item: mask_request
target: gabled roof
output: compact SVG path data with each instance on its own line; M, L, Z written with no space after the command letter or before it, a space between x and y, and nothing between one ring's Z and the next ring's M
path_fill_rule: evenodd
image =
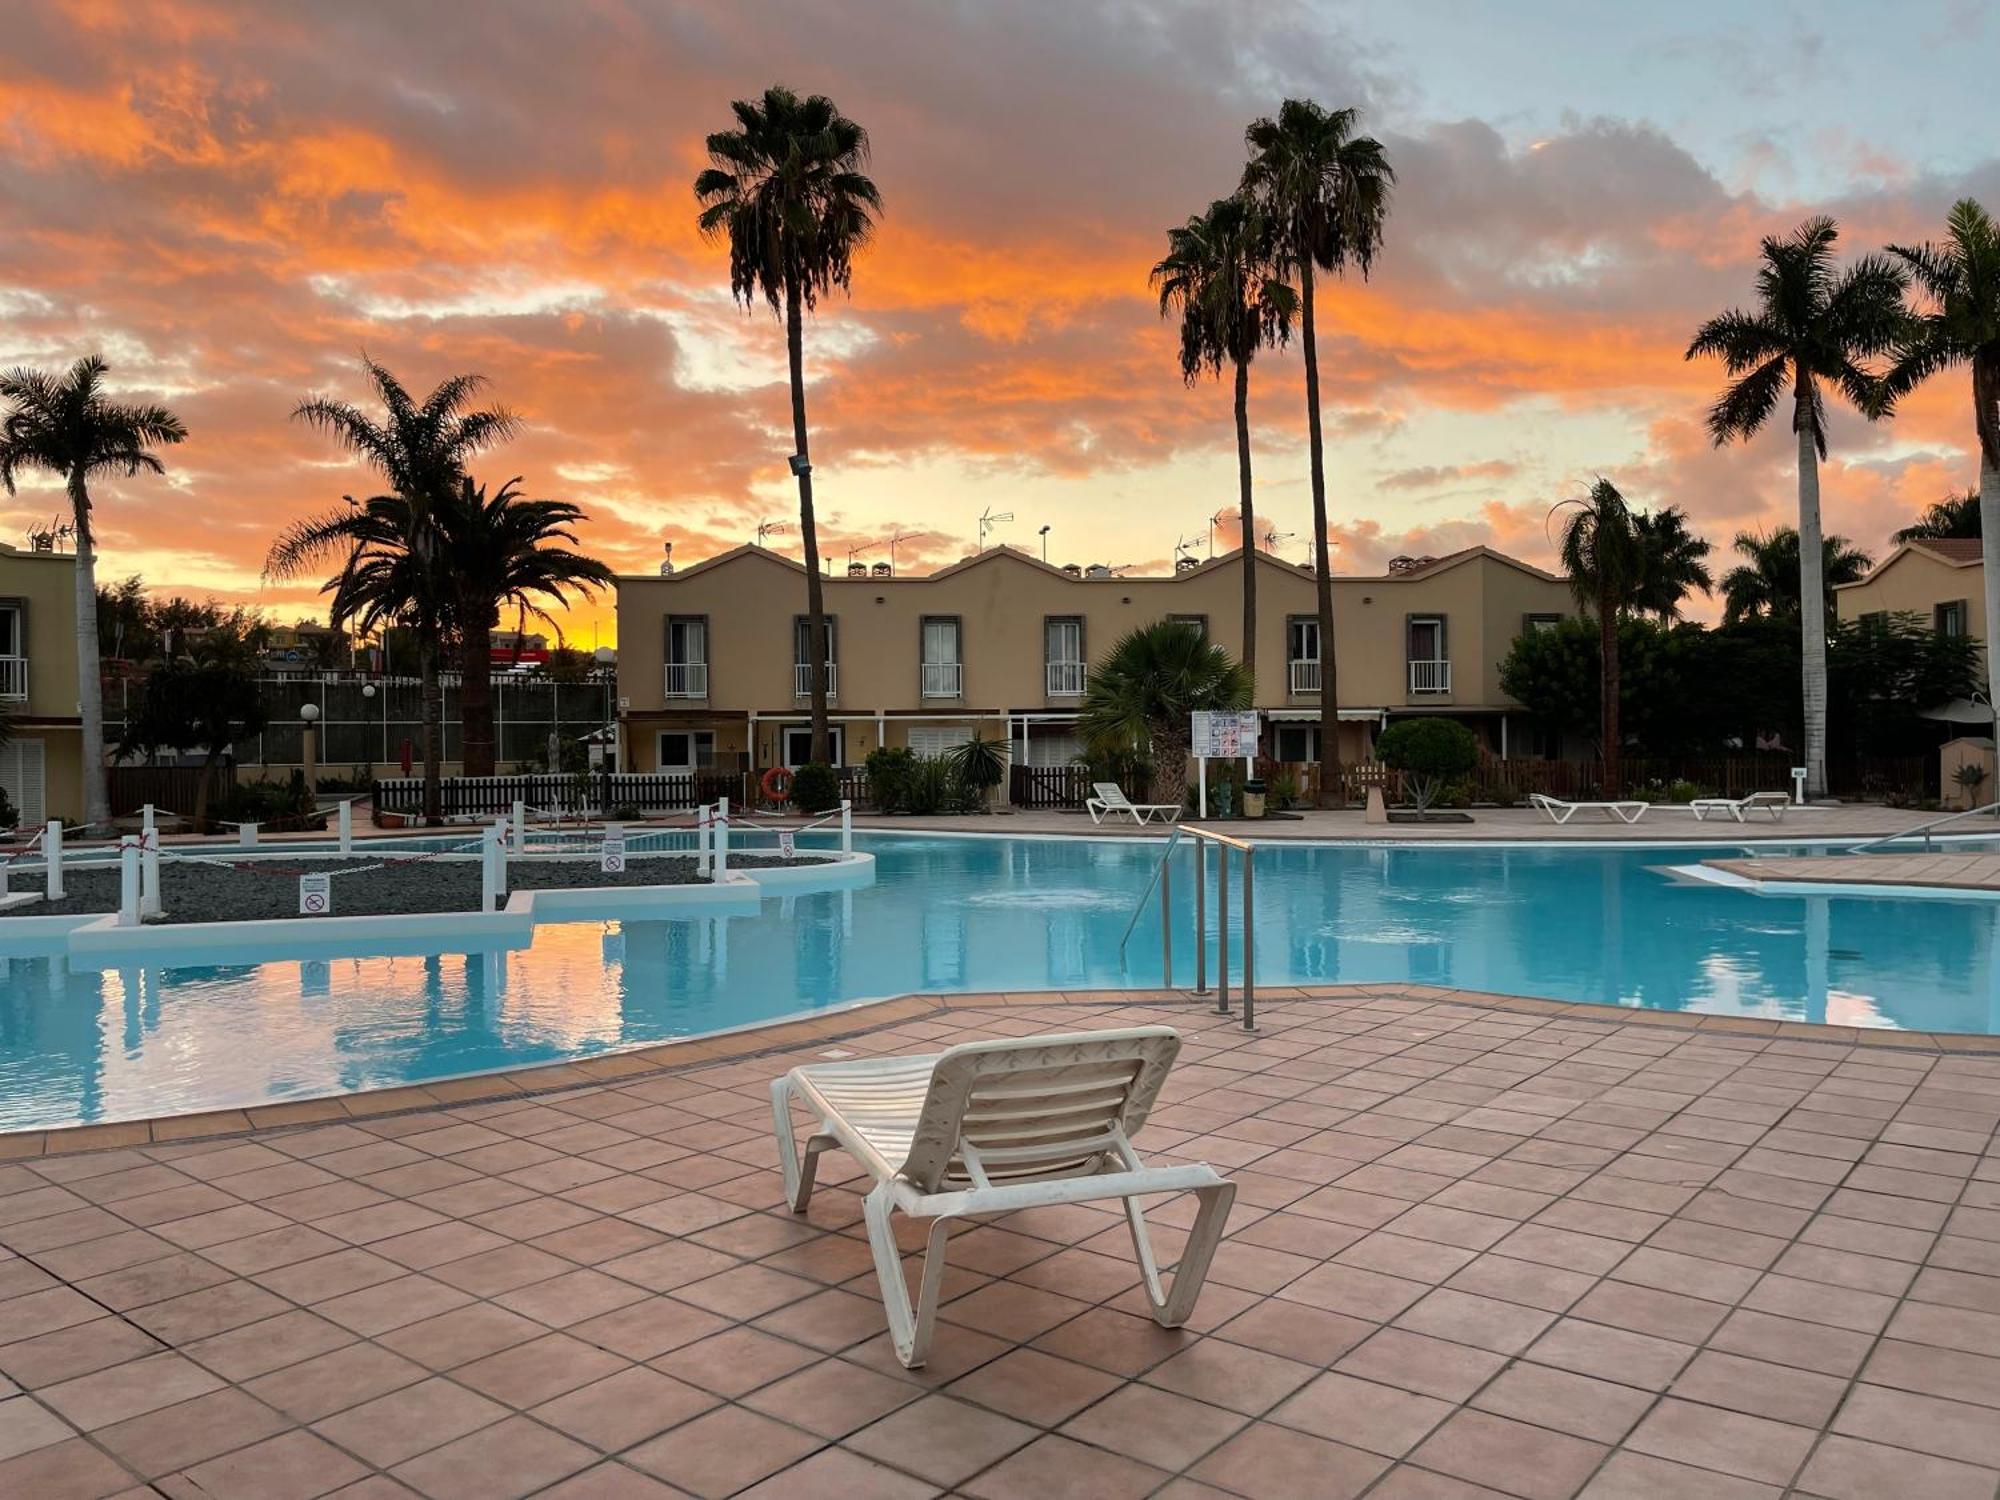
M1848 583L1835 585L1835 591L1860 588L1874 583L1905 556L1914 551L1924 553L1934 560L1954 569L1976 568L1983 564L1983 544L1980 538L1919 538L1900 544L1861 579Z

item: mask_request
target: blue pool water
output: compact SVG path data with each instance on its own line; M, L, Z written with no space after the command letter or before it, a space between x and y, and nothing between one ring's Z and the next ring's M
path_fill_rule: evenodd
M1148 910L1121 965L1118 941L1161 846L1122 840L861 836L879 863L873 889L767 900L756 917L544 926L520 953L270 962L86 972L48 958L0 959L0 1130L253 1104L458 1075L622 1048L903 992L1069 989L1160 983L1159 917ZM1343 846L1264 845L1257 856L1259 984L1404 981L1571 1000L1882 1027L2000 1032L1999 901L1764 895L1687 881L1671 871L1722 851L1711 848ZM1174 887L1177 980L1191 981L1191 867L1183 850Z

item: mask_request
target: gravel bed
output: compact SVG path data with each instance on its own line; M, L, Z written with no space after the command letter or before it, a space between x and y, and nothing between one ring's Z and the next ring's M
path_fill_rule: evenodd
M163 915L154 920L171 923L298 917L298 873L362 869L379 863L375 858L260 859L241 869L163 861L160 874ZM477 859L438 860L390 865L333 881L333 915L405 914L478 910L481 882ZM510 889L665 886L707 883L696 876L694 858L684 855L630 855L623 874L605 873L594 858L517 862L509 868ZM65 871L66 899L57 902L41 901L0 910L0 922L9 917L108 913L117 910L121 872L114 867L70 868ZM731 869L811 864L819 861L734 855ZM25 874L15 880L15 890L32 888Z

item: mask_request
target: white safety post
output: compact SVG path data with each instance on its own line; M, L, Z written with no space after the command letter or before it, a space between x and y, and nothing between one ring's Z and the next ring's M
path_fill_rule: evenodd
M141 868L141 911L144 916L157 916L161 912L159 844L153 804L148 803L143 808Z
M840 849L843 854L851 853L853 836L852 805L851 799L842 799L840 803Z
M712 826L713 856L713 878L719 882L727 878L728 870L729 836L729 802L726 796L718 797L716 818Z
M259 825L254 822L239 824L239 843L241 847L250 848L257 846Z
M50 820L46 826L45 847L46 895L49 901L63 900L66 895L63 861L63 823L59 820Z
M697 876L706 879L711 873L711 809L706 803L697 808L696 842Z
M526 850L526 802L521 799L515 799L512 804L512 836L515 848L521 851Z
M499 852L497 845L498 830L496 826L483 829L481 856L481 912L494 911L500 887Z
M353 811L351 799L343 798L338 805L338 836L339 850L342 855L352 854L353 845Z
M504 899L508 889L508 864L509 852L506 823L496 820L492 830L493 853L496 869L495 880L497 894Z
M120 837L120 902L117 925L129 927L140 923L141 886L139 841L130 834Z

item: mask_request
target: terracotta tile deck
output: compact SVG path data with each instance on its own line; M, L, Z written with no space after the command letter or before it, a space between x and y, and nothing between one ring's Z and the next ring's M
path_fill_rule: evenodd
M1266 997L1250 1038L1187 1003L1032 1000L863 1013L845 1052L922 1052L956 1039L1170 1020L1188 1037L1181 1064L1141 1144L1153 1158L1223 1163L1241 1186L1231 1230L1191 1329L1168 1333L1144 1318L1120 1220L1095 1206L1031 1212L958 1233L932 1366L903 1372L887 1348L850 1172L832 1155L806 1220L780 1211L764 1087L779 1068L835 1046L827 1029L785 1053L583 1080L570 1089L443 1104L416 1098L204 1140L155 1129L0 1165L0 1496L165 1495L173 1500L691 1496L1326 1497L1400 1500L1996 1496L2000 1463L2000 1056L1800 1027L1677 1025L1594 1010L1377 989L1321 998ZM1157 1210L1163 1254L1177 1254L1188 1204Z

